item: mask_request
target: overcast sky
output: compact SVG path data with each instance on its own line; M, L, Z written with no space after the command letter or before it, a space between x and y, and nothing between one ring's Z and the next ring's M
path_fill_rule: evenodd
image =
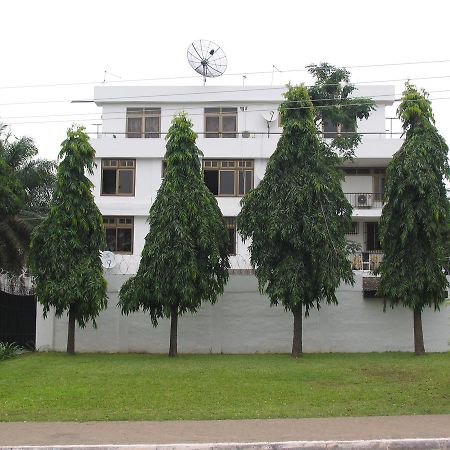
M200 39L211 39L225 50L228 60L227 74L248 73L245 84L271 84L273 64L281 71L274 74L274 84L310 82L310 78L302 70L306 65L325 61L338 66L352 66L450 60L449 11L445 1L319 1L259 1L230 0L222 2L207 0L172 1L98 1L92 0L40 1L7 0L1 4L0 38L1 48L0 81L0 121L11 125L13 134L34 137L42 157L56 158L67 128L72 122L85 124L90 132L96 130L92 124L100 122L100 109L91 104L70 104L71 99L93 99L93 85L103 82L105 70L126 80L166 77L193 77L184 79L127 83L132 84L158 84L201 85L203 80L191 70L186 58L186 50L191 42ZM403 81L386 81L410 78L418 85L430 91L437 125L446 140L450 142L450 62L436 62L428 64L409 64L350 69L354 83L372 81L376 84L395 84L397 96L401 94ZM211 85L242 85L242 75L227 75L207 82ZM85 83L56 87L35 87L36 84ZM107 75L107 82L117 80L111 75ZM249 75L261 71L269 73L262 75Z

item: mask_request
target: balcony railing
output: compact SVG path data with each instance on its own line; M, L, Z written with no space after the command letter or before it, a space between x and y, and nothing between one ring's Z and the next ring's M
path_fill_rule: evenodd
M383 253L380 251L368 251L364 252L359 252L351 255L351 260L352 270L363 271L372 273L378 269L381 262L383 258Z
M374 208L383 208L382 193L344 193L347 199L353 208L369 209Z

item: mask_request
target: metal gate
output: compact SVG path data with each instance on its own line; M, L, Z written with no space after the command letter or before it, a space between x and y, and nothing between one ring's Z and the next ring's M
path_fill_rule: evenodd
M4 342L15 343L27 349L34 349L36 340L36 300L35 296L21 296L8 294L0 291L0 342Z

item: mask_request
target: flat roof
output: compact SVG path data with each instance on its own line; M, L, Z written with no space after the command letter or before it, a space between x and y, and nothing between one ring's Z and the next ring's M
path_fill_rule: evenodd
M206 86L95 86L94 91L94 102L99 106L110 104L136 104L201 103L211 102L232 103L242 102L247 103L281 103L284 99L282 94L287 90L287 86ZM352 95L359 96L371 97L379 104L393 104L395 97L395 87L391 85L358 85Z

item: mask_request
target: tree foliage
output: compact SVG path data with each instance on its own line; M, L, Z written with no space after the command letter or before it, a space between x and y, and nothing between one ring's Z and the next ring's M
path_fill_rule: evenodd
M21 184L15 175L12 169L0 155L0 220L4 220L9 216L15 215L20 210L23 205L25 193Z
M44 305L44 315L53 307L58 318L69 311L69 319L83 328L91 319L95 327L95 320L101 310L106 307L106 284L100 259L100 250L105 247L105 241L102 216L95 203L91 190L93 186L91 181L86 177L85 171L93 175L95 151L89 143L89 139L83 128L69 129L59 155L62 160L57 170L56 185L47 218L33 230L30 260L30 267L35 277L37 299Z
M305 86L289 87L279 111L283 122L283 131L275 151L269 159L264 177L258 186L241 200L242 209L237 220L238 230L244 239L251 239L250 249L251 261L258 279L260 290L268 294L271 304L280 304L294 313L294 328L293 357L301 353L301 336L295 336L296 321L303 308L307 316L311 308L320 307L321 302L337 304L335 292L341 281L353 283L353 274L348 259L349 247L344 235L350 229L352 208L344 196L341 186L343 174L339 167L341 160L329 145L319 139L315 123L315 110Z
M47 159L37 158L38 150L32 139L28 137L15 138L10 132L5 132L5 126L0 126L0 159L2 159L13 169L15 176L22 186L25 192L24 202L22 209L34 213L48 213L49 205L55 182L55 175L54 171L56 167L55 162Z
M215 302L228 278L228 235L222 215L216 200L203 181L199 157L201 153L195 144L196 136L192 129L192 122L186 118L186 114L179 114L173 120L167 135L167 142L165 160L167 164L163 181L154 203L151 207L148 219L150 230L146 237L139 268L136 276L130 278L121 288L119 304L124 314L141 309L149 313L153 325L157 326L159 318L172 318L172 326L178 316L188 312L195 313L203 301ZM176 343L171 341L171 353L176 355Z
M385 204L380 221L380 236L384 257L380 267L381 279L379 294L385 297L391 306L404 305L414 310L417 315L426 307L438 308L444 300L444 292L448 285L443 268L446 264L448 253L447 233L449 220L449 205L444 180L449 179L448 146L435 127L431 104L424 91L420 92L414 85L407 83L397 113L403 124L405 139L400 149L394 156L387 169L384 197Z
M336 135L331 142L331 147L340 152L347 157L351 157L354 151L361 141L361 134L357 133L357 119L366 119L370 116L371 111L375 109L375 103L371 98L365 97L358 97L352 95L357 88L350 82L350 72L344 68L337 68L327 63L322 63L318 65L311 65L307 66L308 71L315 77L315 84L309 87L308 91L316 110L315 116L316 124L320 125L325 122L331 123L336 127L341 125L343 132Z
M0 125L0 268L13 273L20 272L26 265L26 260L28 256L31 232L41 219L48 209L50 196L54 186L55 177L54 173L55 163L44 159L36 159L37 149L32 139L26 137L16 138L8 131L4 125Z

